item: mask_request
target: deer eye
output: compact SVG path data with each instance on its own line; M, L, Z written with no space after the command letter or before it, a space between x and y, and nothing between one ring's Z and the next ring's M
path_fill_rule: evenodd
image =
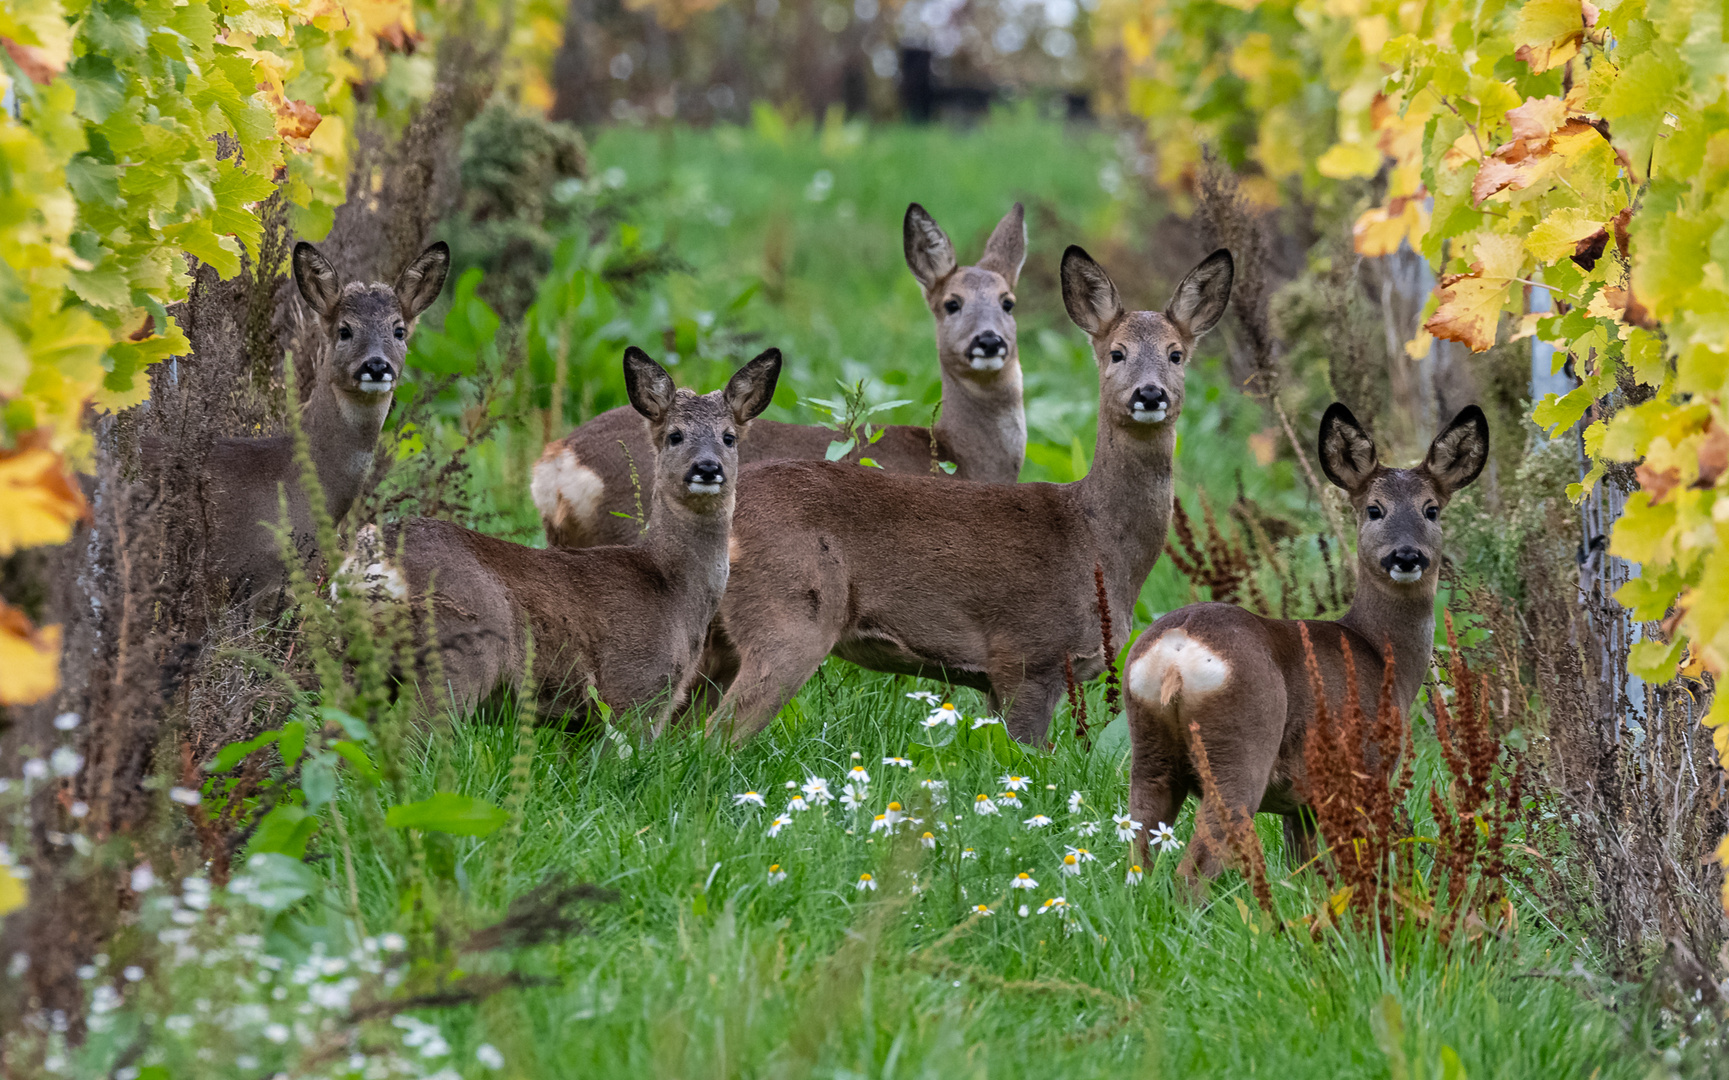
M1121 363L1126 357L1125 352L1119 348L1112 348L1110 351L1110 358L1113 363Z
M1015 300L1011 297L1004 297L1001 302L1002 308L1005 312L1012 312L1015 306Z
M681 431L674 430L667 435L667 445L674 446L681 444L684 437Z
M343 324L339 328L338 334L339 340L346 341L351 339L352 335L352 330L347 324Z
M405 327L398 325L394 330L394 335L395 339L400 341L405 339L406 335Z
M731 447L735 445L737 438L736 434L730 431L723 434L722 440L725 446Z
M1370 521L1380 520L1384 515L1383 509L1377 505L1371 505L1366 508L1366 515Z
M950 298L944 301L943 307L945 311L950 314L956 313L960 310L962 305L960 299Z
M1437 506L1432 505L1425 508L1424 515L1427 520L1433 522L1437 520L1439 511Z
M1184 358L1181 349L1171 351L1168 357L1169 362L1176 364L1180 364Z

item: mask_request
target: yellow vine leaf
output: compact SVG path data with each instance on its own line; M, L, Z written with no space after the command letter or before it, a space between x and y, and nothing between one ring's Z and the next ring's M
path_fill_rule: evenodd
M1323 176L1333 179L1345 179L1374 176L1381 167L1383 156L1378 148L1369 144L1339 142L1329 149L1316 161L1316 169Z
M0 917L23 907L27 903L28 891L25 882L13 874L11 868L0 865Z
M1545 263L1554 262L1574 254L1582 241L1592 238L1605 231L1604 225L1582 209L1567 207L1553 211L1531 230L1525 239L1525 248L1538 260Z
M0 450L0 504L7 508L0 516L0 557L9 556L20 548L62 543L70 537L73 523L89 513L81 491L67 478L58 455L43 447L19 451Z
M1474 249L1476 260L1466 273L1443 276L1437 286L1438 306L1434 315L1424 323L1424 329L1437 338L1462 342L1474 352L1484 351L1494 345L1501 312L1507 299L1508 287L1520 274L1524 260L1524 248L1519 238L1497 233L1480 234Z
M1514 27L1515 58L1526 62L1533 72L1542 72L1561 65L1577 55L1587 30L1595 25L1598 13L1596 8L1586 0L1532 0L1521 8Z
M1353 242L1356 253L1372 257L1393 254L1408 240L1414 249L1418 247L1429 225L1429 214L1420 196L1394 198L1385 206L1372 208L1361 215L1353 225Z
M22 612L0 601L0 705L21 705L35 703L53 692L58 684L57 674L61 640L59 626L34 627Z

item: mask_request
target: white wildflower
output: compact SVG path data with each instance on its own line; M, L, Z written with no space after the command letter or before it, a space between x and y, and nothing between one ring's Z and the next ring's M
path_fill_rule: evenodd
M977 730L986 726L1003 724L1003 720L996 717L980 717L973 720L970 726L970 730Z
M849 771L846 779L853 784L861 785L868 785L871 779L870 775L862 765L854 765Z
M64 732L76 729L81 722L81 716L73 712L62 712L53 719L53 726L58 730Z
M784 882L787 878L787 874L779 863L774 863L769 866L766 875L768 884L773 885Z
M1073 790L1069 795L1067 804L1069 813L1074 814L1078 814L1084 804L1084 796L1079 790Z
M33 758L25 761L22 767L22 775L27 779L33 780L46 778L49 774L49 767L47 762L39 758Z
M180 786L174 786L170 792L170 799L176 803L190 807L199 805L202 800L202 794L196 790Z
M914 763L909 759L899 756L889 756L882 759L883 765L891 765L909 769L912 768Z
M991 916L995 913L991 908L984 904L976 904L972 909L975 914L981 916Z
M476 1058L485 1068L497 1070L504 1068L505 1060L503 1054L490 1043L483 1043L476 1050Z
M993 815L999 812L997 807L991 800L990 796L986 794L980 794L975 797L974 811L980 815Z
M1038 882L1031 876L1029 872L1021 871L1011 883L1011 889L1024 890L1031 890L1037 888Z
M797 812L802 812L810 809L810 805L802 795L796 795L788 801L785 813L789 814Z
M928 849L934 849L936 846L936 841L933 832L927 831L920 836L920 843Z
M69 746L62 746L55 749L50 756L49 760L52 771L57 777L68 777L75 776L81 769L84 763L84 757Z
M801 791L813 802L819 804L825 804L833 800L833 796L826 779L818 776L810 776L802 786Z
M754 805L760 807L765 807L766 803L764 797L754 789L733 795L734 806Z
M922 723L928 729L943 725L955 726L960 718L960 713L951 703L943 702L932 711Z
M1039 914L1054 912L1064 913L1066 909L1070 906L1064 897L1059 896L1046 900L1039 910Z
M1137 886L1142 882L1143 876L1143 868L1138 864L1129 866L1125 879L1126 886Z
M766 837L773 838L778 835L782 828L792 823L791 817L785 814L781 814L773 819L766 831Z
M855 886L856 890L861 892L866 891L876 891L878 887L872 874L867 872L861 874Z
M935 692L925 691L909 692L906 696L908 699L922 702L930 706L934 707L940 704L942 699Z
M1049 817L1043 814L1035 814L1024 821L1025 827L1031 829L1044 827L1049 825L1053 822Z
M1135 833L1144 827L1141 822L1133 820L1129 814L1117 814L1112 816L1116 827L1117 838L1122 842L1133 842Z
M1075 825L1074 830L1079 837L1089 837L1097 834L1100 828L1100 823L1097 821L1085 821Z
M961 852L960 859L977 859L978 855L975 849L971 847L967 847Z
M1181 849L1183 845L1176 837L1172 827L1161 821L1149 834L1149 844L1158 846L1161 851L1176 851Z
M1028 778L1012 774L1006 774L997 781L1008 791L1015 792L1026 790L1030 782Z

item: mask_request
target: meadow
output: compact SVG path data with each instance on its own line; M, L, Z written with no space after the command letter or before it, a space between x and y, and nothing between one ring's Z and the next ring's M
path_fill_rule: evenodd
M1289 866L1275 822L1258 823L1272 883L1269 911L1235 871L1192 898L1172 873L1193 827L1192 803L1142 867L1121 830L1127 791L1126 732L1099 683L1082 690L1090 732L1060 707L1046 747L1013 744L976 692L868 672L832 658L760 738L733 750L683 729L643 746L632 717L612 717L606 732L569 733L522 707L409 719L347 609L299 584L314 670L265 738L233 747L203 775L163 766L152 784L187 846L237 835L229 885L214 895L199 869L165 850L130 879L140 912L79 978L94 987L88 1038L78 1047L46 1034L48 1073L149 1079L201 1075L712 1077L1185 1077L1602 1078L1682 1075L1709 1058L1660 1000L1612 979L1574 911L1541 893L1548 858L1520 834L1508 879L1513 918L1465 933L1428 916L1420 895L1387 933L1345 911L1317 868ZM874 419L925 423L938 388L930 319L901 257L900 216L915 198L951 233L965 262L1013 200L1027 204L1031 247L1016 310L1031 440L1023 480L1072 480L1088 469L1098 389L1089 349L1061 308L1054 267L1064 245L1082 243L1113 271L1132 305L1159 308L1190 259L1171 255L1163 207L1131 176L1111 136L1020 111L968 129L792 124L762 111L750 127L605 129L591 143L588 179L555 193L572 213L519 330L486 307L484 276L467 272L416 336L389 445L398 465L384 491L525 542L540 543L526 476L544 438L623 400L619 347L640 342L685 384L705 391L765 344L789 356L772 417L820 421L838 380L907 404ZM1304 538L1326 528L1320 509L1288 458L1264 465L1251 447L1274 429L1263 404L1230 384L1215 335L1191 369L1179 428L1178 493L1193 516L1244 497ZM1416 783L1405 805L1420 883L1429 870L1430 788L1448 783L1429 719L1413 720ZM1164 559L1143 590L1134 625L1208 594ZM418 487L460 458L463 483L436 498ZM104 983L121 966L140 989L123 1003ZM224 817L175 816L201 798Z

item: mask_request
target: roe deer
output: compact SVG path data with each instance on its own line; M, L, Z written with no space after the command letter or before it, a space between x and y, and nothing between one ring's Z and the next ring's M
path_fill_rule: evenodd
M337 522L346 514L372 465L375 443L390 409L415 321L438 296L449 268L449 249L443 241L431 245L402 272L395 284L340 282L333 267L310 243L298 243L291 258L300 294L320 320L330 349L300 417L329 511ZM210 560L214 569L230 580L232 597L261 596L277 589L287 576L273 526L280 522L279 484L286 487L295 546L305 558L313 553L312 522L290 436L227 439L216 440L204 465Z
M527 548L442 521L414 518L388 534L382 547L401 573L397 586L420 614L430 590L434 629L448 687L422 689L450 694L459 708L469 708L506 687L520 690L532 631L536 693L553 714L581 710L590 687L615 711L660 702L652 732L658 733L672 709L681 704L696 670L706 632L728 581L728 542L735 501L739 439L771 400L782 362L779 350L769 349L736 372L724 390L701 395L676 387L664 368L633 346L624 352L625 381L631 406L647 420L655 482L648 534L641 543L576 550Z
M1315 703L1298 621L1267 618L1226 603L1198 603L1166 614L1142 634L1131 651L1127 670L1128 718L1132 743L1130 814L1148 828L1174 821L1187 795L1200 792L1189 727L1197 724L1224 811L1242 820L1256 811L1283 815L1288 843L1298 864L1313 855L1314 836L1302 747ZM1348 493L1358 518L1357 588L1350 610L1337 622L1306 620L1331 710L1343 708L1346 645L1358 672L1374 684L1389 648L1394 665L1394 700L1401 711L1408 709L1428 671L1443 531L1438 516L1453 494L1476 479L1488 456L1488 427L1482 410L1469 405L1435 438L1422 464L1410 470L1379 466L1374 442L1343 404L1334 403L1322 419L1318 452L1327 479ZM1180 871L1193 887L1221 869L1217 840L1229 827L1204 800ZM1147 856L1147 833L1139 839L1143 861Z
M1024 458L1026 436L1013 309L1015 284L1025 256L1024 212L1018 202L996 227L977 266L957 267L952 242L916 202L908 208L903 226L905 257L935 318L943 393L941 412L933 427L890 425L875 444L853 450L847 460L868 456L890 472L933 473L939 460L954 462L958 478L1008 483L1016 481ZM531 492L551 544L568 547L634 542L642 531L634 516L638 497L629 473L645 461L650 450L642 423L629 409L617 408L593 418L562 439L549 443L532 473ZM835 432L820 426L761 421L741 454L741 464L786 459L824 459ZM642 497L648 502L650 482L644 479Z
M727 690L709 728L731 724L735 740L749 737L769 722L831 652L873 670L935 677L987 691L1013 737L1025 742L1043 738L1067 678L1089 679L1105 669L1101 607L1107 608L1114 641L1125 641L1133 605L1165 542L1172 503L1172 461L1186 362L1197 339L1219 321L1228 302L1234 267L1228 251L1215 251L1183 279L1165 312L1125 311L1106 272L1078 247L1069 247L1062 260L1062 294L1071 317L1091 338L1100 381L1098 434L1092 470L1071 484L957 483L823 462L777 462L752 466L743 477L735 531L733 575L705 660L705 673Z

